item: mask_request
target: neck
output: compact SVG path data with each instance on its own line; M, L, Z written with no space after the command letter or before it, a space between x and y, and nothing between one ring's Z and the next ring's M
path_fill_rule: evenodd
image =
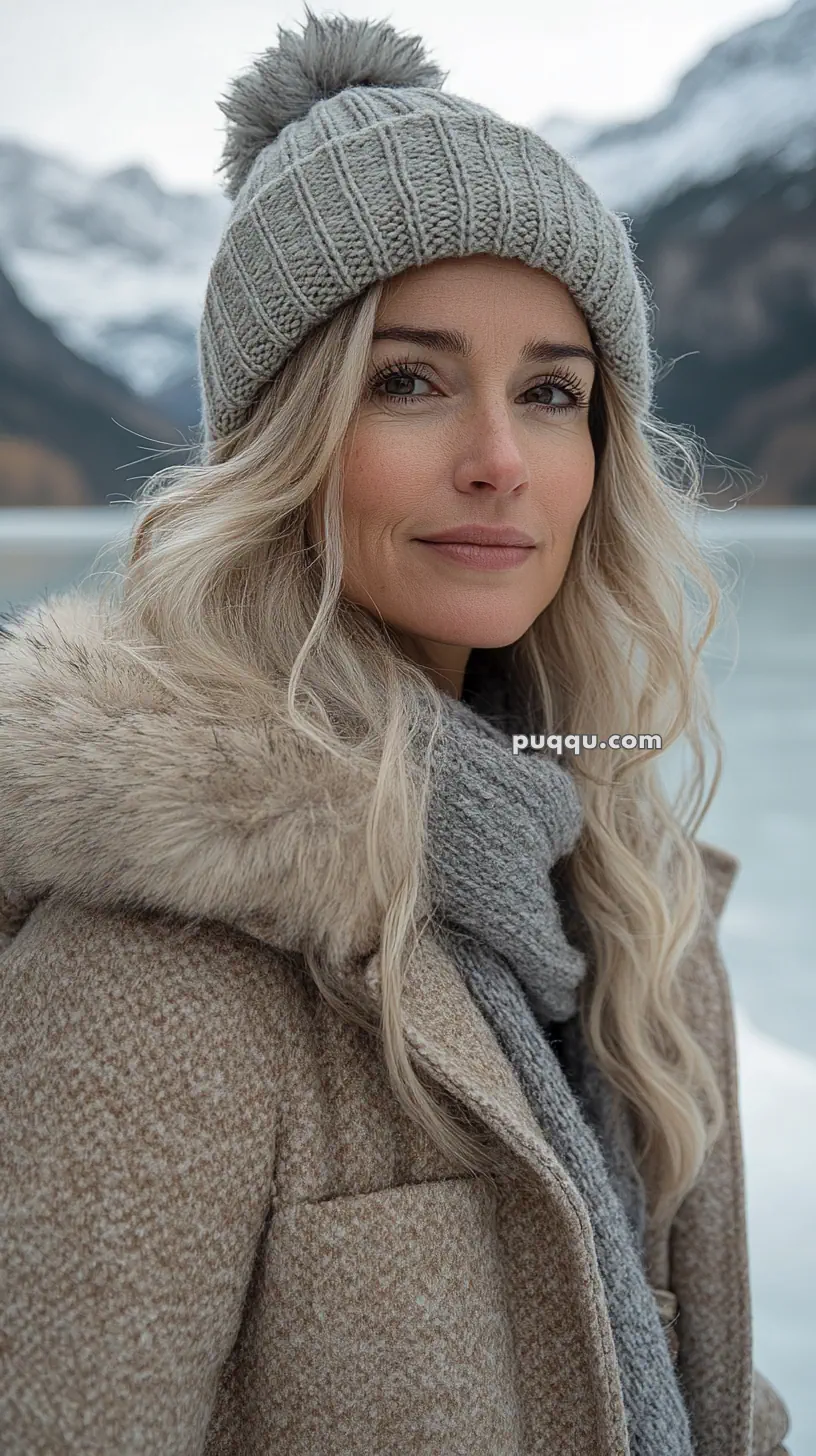
M466 646L434 642L402 632L396 632L396 638L409 658L423 668L430 679L440 691L455 699L461 699L466 670L471 648Z

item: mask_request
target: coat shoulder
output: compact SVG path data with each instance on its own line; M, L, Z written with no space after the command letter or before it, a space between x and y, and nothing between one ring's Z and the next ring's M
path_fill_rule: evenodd
M5 922L5 933L0 940L0 988L4 1009L4 1030L0 1038L7 1054L25 1058L36 1050L51 1058L77 1038L108 1057L139 1048L143 1061L161 1061L163 1078L186 1079L193 1047L201 1070L217 1067L232 1082L253 1085L265 1099L278 1080L292 1019L298 1015L299 991L285 953L217 921L187 920L178 915L137 908L86 905L52 893Z
M701 857L705 873L707 898L715 919L719 919L721 915L733 884L742 866L739 858L725 848L704 840L695 840L696 844Z
M721 1085L730 1085L734 1070L730 1063L735 1056L735 1028L731 979L722 951L721 938L721 917L741 865L738 857L722 847L706 841L694 840L704 869L704 903L699 923L680 965L678 978L684 992L687 1019L694 1033L715 1065Z

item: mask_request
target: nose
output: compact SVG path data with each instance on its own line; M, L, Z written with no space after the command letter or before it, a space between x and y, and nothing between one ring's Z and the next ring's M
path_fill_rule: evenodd
M458 491L465 493L492 491L498 494L509 494L519 491L529 483L528 466L517 437L516 427L502 401L488 408L482 401L475 408L465 427L466 443L457 462L454 474L454 483Z

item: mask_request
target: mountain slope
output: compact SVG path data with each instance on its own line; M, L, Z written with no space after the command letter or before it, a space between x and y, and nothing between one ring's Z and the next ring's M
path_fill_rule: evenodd
M75 355L55 334L50 325L33 315L23 304L9 280L0 269L0 506L99 505L131 495L139 482L161 466L185 458L186 451L177 449L153 461L145 458L164 447L184 444L177 428L161 413L97 366Z
M712 452L751 470L755 478L736 482L738 498L749 488L751 505L816 505L816 168L792 176L767 163L745 166L724 183L700 184L647 214L636 226L639 258L654 288L656 346L666 366L655 393L665 419L693 424ZM711 489L721 489L721 472L713 472Z

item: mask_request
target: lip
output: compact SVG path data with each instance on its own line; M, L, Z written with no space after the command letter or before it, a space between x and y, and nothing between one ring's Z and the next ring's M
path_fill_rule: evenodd
M482 570L504 570L520 566L529 559L536 549L532 546L482 545L473 542L425 540L417 538L417 542L439 555L467 568Z
M477 545L483 547L535 547L536 543L532 537L516 528L508 526L495 526L474 523L451 528L417 539L427 543L452 543Z

